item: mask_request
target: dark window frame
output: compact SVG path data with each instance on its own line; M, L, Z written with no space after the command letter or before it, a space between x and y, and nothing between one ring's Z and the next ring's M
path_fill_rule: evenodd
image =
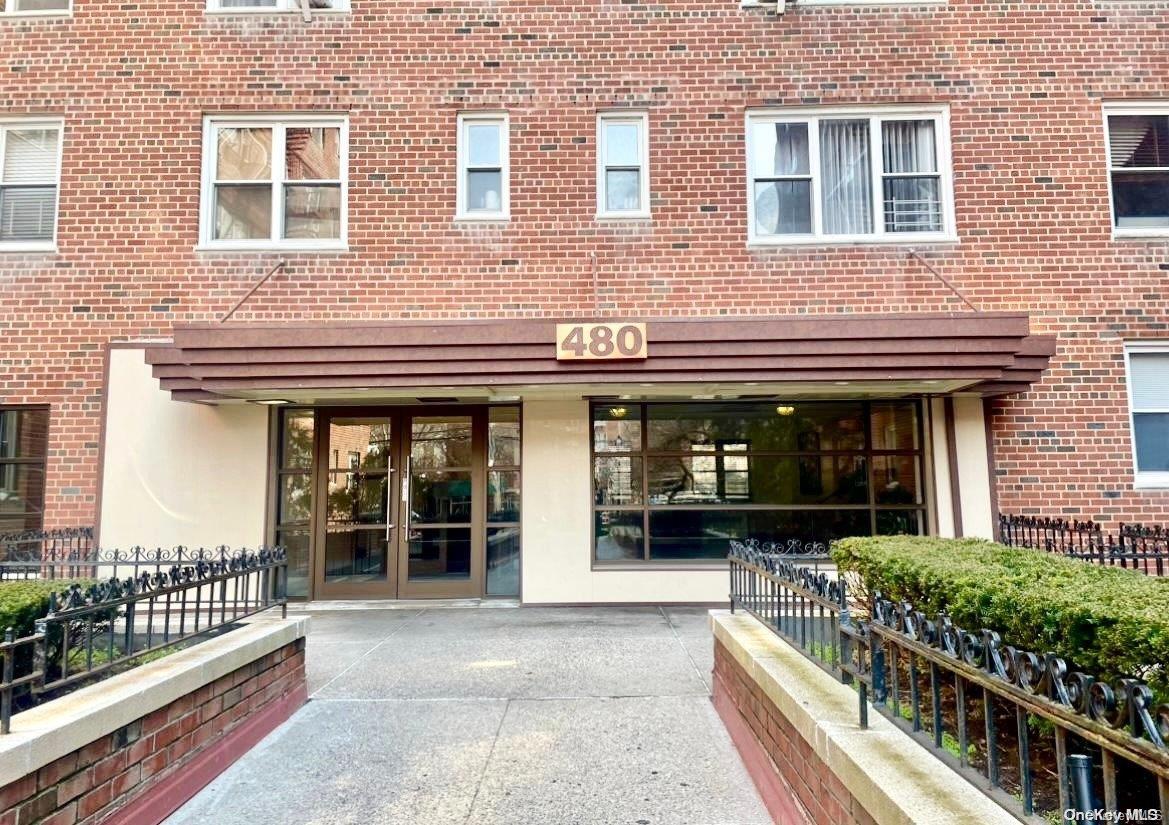
M35 526L26 521L19 530L10 530L0 527L0 533L9 532L19 532L44 529L45 499L47 492L47 469L52 419L50 406L42 404L29 404L27 405L0 405L0 414L12 412L22 413L27 412L43 412L45 416L43 450L40 456L27 456L15 455L7 458L0 451L0 480L7 476L9 467L33 467L40 469L40 496L41 508L37 516ZM27 520L28 513L24 514ZM0 516L0 522L4 517Z

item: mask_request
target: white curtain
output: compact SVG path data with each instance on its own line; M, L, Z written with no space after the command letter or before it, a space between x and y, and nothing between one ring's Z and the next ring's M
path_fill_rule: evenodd
M820 161L823 198L823 231L827 234L868 234L872 232L872 201L869 150L869 122L861 120L827 120L820 123Z
M934 125L933 121L892 121L883 123L883 137L884 171L891 174L906 173L932 173L937 171L935 154Z
M937 166L934 122L927 120L887 121L882 124L885 230L892 232L941 231L940 191Z

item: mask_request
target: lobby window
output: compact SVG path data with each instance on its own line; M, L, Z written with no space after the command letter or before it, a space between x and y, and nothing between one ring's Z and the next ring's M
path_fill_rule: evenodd
M458 117L457 157L458 171L456 220L506 220L509 216L509 122L506 113L462 113Z
M71 11L71 0L0 0L0 12L6 15L20 16L29 15L55 15L66 14Z
M288 556L288 596L300 598L308 597L310 581L310 536L313 496L313 468L315 415L312 409L282 409L278 411L280 425L279 429L275 478L275 543L286 548Z
M45 476L48 439L49 410L45 408L0 407L0 533L42 529L45 493Z
M749 241L757 243L860 242L913 242L925 240L954 240L947 110L938 108L910 109L886 107L878 110L827 110L811 113L799 110L750 113L747 134Z
M62 128L60 123L32 121L0 121L0 250L28 250L51 249L55 243Z
M1133 343L1126 346L1126 354L1135 468L1135 478L1137 486L1169 487L1169 341L1155 344Z
M648 131L648 115L643 113L600 114L598 118L597 186L598 200L598 216L604 218L644 218L650 215Z
M636 403L612 401L592 405L594 556L596 563L713 561L725 558L729 539L756 538L764 542L779 542L805 553L823 549L833 539L854 535L923 533L926 525L918 403L914 401L735 402L717 403Z
M311 117L278 120L252 117L215 117L206 120L201 244L207 248L250 249L278 248L335 249L345 246L347 190L347 121L341 117Z
M487 460L486 553L486 584L485 591L488 596L520 596L520 583L521 429L519 406L493 406L488 409Z
M1110 107L1106 112L1109 168L1114 231L1117 236L1169 235L1169 108L1153 109L1142 107Z
M301 0L208 0L208 10L215 12L238 13L247 13L302 12ZM349 0L308 0L308 8L310 13L318 11L349 11Z

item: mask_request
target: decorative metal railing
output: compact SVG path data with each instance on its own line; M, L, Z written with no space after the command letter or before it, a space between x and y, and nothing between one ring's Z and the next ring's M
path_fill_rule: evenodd
M730 549L731 608L751 614L825 670L858 688L860 725L867 728L871 706L933 750L945 762L1013 813L1028 818L1039 812L1156 810L1169 819L1169 705L1157 705L1148 685L1134 678L1112 684L1076 670L1054 653L1039 654L1010 646L992 629L967 630L956 626L943 614L930 618L904 602L893 602L876 593L870 598L865 618L850 603L847 581L801 568L783 557L739 546Z
M96 551L93 542L93 530L90 526L43 531L29 531L0 534L0 578L38 578L33 567L60 559L89 559ZM15 571L18 567L23 569L20 574L13 572L9 575L10 570Z
M1169 527L1121 523L1115 531L1105 531L1101 525L1095 522L1000 514L999 519L999 539L1004 545L1039 549L1099 564L1128 568L1159 576L1169 575Z
M124 555L112 550L102 561L87 560L83 563L98 569L111 565L117 570L133 569L133 575L111 575L91 583L72 583L50 595L47 615L37 621L34 633L18 639L10 627L0 643L0 733L8 733L15 704L23 699L27 704L89 680L116 672L171 648L223 630L248 617L277 606L286 615L287 558L283 547L254 550L213 550L133 551ZM63 560L67 567L77 560ZM149 564L153 571L140 568Z

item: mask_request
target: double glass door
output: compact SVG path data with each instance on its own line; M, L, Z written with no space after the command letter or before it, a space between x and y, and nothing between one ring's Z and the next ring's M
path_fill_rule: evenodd
M322 410L317 448L318 486L316 493L315 572L317 598L454 598L482 596L485 543L485 475L483 458L487 426L486 409L364 410Z

